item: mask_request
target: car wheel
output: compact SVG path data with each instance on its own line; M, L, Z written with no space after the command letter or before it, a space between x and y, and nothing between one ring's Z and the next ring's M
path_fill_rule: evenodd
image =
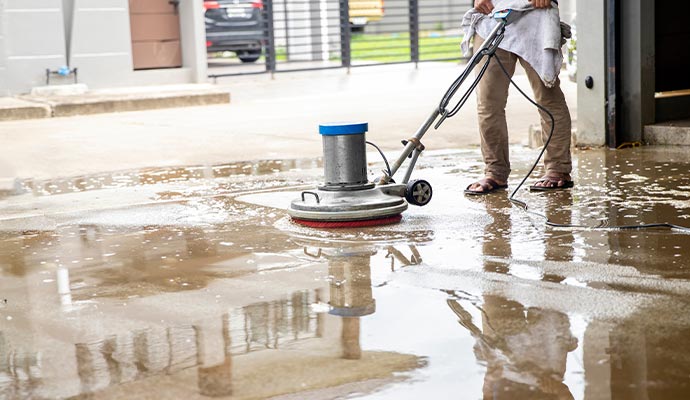
M259 50L251 50L237 53L238 58L244 63L249 63L256 62L261 56L262 52L260 48Z

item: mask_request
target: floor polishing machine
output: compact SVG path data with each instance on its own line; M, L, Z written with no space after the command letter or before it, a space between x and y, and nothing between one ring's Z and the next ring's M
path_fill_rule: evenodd
M517 13L509 9L493 13L493 18L498 22L480 48L476 49L464 70L449 89L441 102L411 138L402 141L404 149L391 166L385 158L386 168L381 176L373 182L368 180L366 151L368 123L325 124L318 126L323 142L323 161L325 182L313 190L303 191L298 198L291 202L288 212L294 222L314 228L340 228L385 225L399 222L408 205L424 206L431 200L433 192L431 185L427 181L419 179L410 180L415 165L424 148L421 139L432 126L436 129L448 118L454 116L465 103L481 78L488 65L488 60L484 65L472 84L452 110L446 108L453 96L484 57L492 57L503 38L505 29ZM393 178L407 160L407 166L399 184Z

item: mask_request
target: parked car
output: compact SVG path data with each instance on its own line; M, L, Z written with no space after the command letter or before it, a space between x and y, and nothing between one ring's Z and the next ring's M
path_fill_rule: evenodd
M261 56L265 40L263 17L263 0L204 0L207 49L208 53L226 51L234 52L241 61L247 63L257 61Z

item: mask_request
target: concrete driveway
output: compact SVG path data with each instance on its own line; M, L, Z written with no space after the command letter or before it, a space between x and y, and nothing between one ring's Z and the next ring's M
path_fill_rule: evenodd
M405 211L401 224L354 230L313 230L291 223L284 210L290 200L319 181L322 170L314 158L147 168L21 182L26 193L0 199L0 398L123 398L338 399L496 398L496 392L512 399L558 398L597 399L639 397L688 398L689 349L690 242L686 233L664 229L622 231L611 227L663 221L688 226L689 203L688 150L668 148L576 151L575 190L541 195L521 190L517 196L553 222L583 225L575 228L549 228L541 217L510 205L507 191L480 198L464 198L461 189L482 173L477 149L429 151L413 176L429 179L436 191L430 205ZM537 153L518 146L512 149L515 172L510 184L513 190ZM371 156L371 174L383 165Z
M412 178L426 178L435 188L430 205L405 211L401 224L349 230L313 230L292 223L284 210L291 200L323 179L318 123L353 120L370 122L369 139L382 146L389 158L426 117L461 67L442 63L359 69L278 75L235 78L220 81L234 96L230 105L0 123L1 166L11 185L0 189L0 398L198 399L212 397L235 399L411 399L428 398L540 399L689 398L690 354L690 242L686 231L664 227L640 230L619 228L660 222L690 227L690 183L687 148L654 148L574 150L574 190L543 194L519 190L517 197L529 204L529 213L509 202L509 191L467 199L461 191L482 174L473 104L424 140L427 148ZM524 146L528 125L537 122L537 113L513 92L509 108L513 169L509 189L514 190L538 153ZM371 177L384 166L377 153L368 154ZM573 84L563 83L571 105L575 105Z

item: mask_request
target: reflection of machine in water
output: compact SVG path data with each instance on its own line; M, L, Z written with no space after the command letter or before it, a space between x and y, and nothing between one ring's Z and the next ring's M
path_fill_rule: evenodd
M325 249L321 248L319 254L328 260L330 283L330 309L329 314L338 316L342 318L342 357L346 359L361 359L361 347L359 342L360 332L360 318L374 313L376 308L373 297L371 281L371 256L375 255L376 251L370 248L348 249Z
M378 253L378 248L368 245L333 245L326 247L321 243L317 243L320 247L314 255L305 246L304 253L315 258L323 258L327 260L329 268L330 288L329 314L340 317L342 321L342 357L346 359L360 359L362 350L359 342L360 332L360 318L373 314L376 310L376 303L373 297L371 270L371 258ZM392 246L387 247L386 257L391 259L391 270L396 270L394 265L396 260L403 266L421 263L421 258L415 246L409 245L413 255L408 259L404 256L403 252Z
M84 321L80 327L89 339L76 342L60 342L48 352L39 345L29 346L30 357L22 357L23 351L10 341L2 341L4 329L0 328L0 398L25 393L21 397L62 397L107 395L113 391L125 393L129 390L155 391L160 385L173 384L191 396L198 394L212 397L232 395L241 397L249 393L261 398L362 380L362 370L369 371L367 376L372 379L389 377L394 373L417 368L420 364L417 356L390 352L364 351L360 344L360 318L373 313L376 308L372 290L371 263L377 249L332 249L321 249L314 271L324 276L328 267L329 285L294 292L282 298L229 307L215 317L189 320L183 315L177 316L178 323L170 325L127 319L127 327ZM414 249L411 262L404 255L405 251L389 248L388 255L394 264L410 265L420 258ZM54 351L59 354L61 369L58 375L52 369L56 362ZM294 388L294 382L306 382L307 388ZM271 374L270 383L261 372L269 370ZM42 341L41 333L33 333ZM294 369L296 361L301 367ZM350 360L359 360L355 365Z
M282 300L261 302L230 310L216 319L199 321L193 324L164 328L152 328L110 336L103 340L91 343L76 343L76 355L82 393L95 393L112 385L138 381L154 375L174 375L188 368L197 367L197 383L200 394L208 396L225 396L233 393L233 357L270 349L274 350L292 346L297 343L317 337L320 329L318 316L310 307L320 297L318 289L311 291L299 291Z

